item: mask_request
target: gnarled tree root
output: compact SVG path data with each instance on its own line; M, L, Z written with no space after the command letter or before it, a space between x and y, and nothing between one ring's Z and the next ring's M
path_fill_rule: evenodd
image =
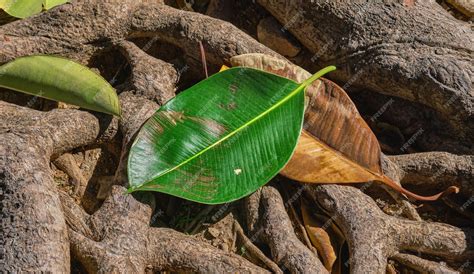
M447 224L421 221L413 221L390 216L382 212L371 198L355 188L349 186L329 185L323 185L307 189L316 202L331 215L344 234L349 245L350 259L346 264L350 266L352 273L384 273L387 266L387 260L403 251L419 252L420 254L433 255L451 261L464 261L473 258L474 236L472 229L461 229Z
M421 185L432 188L433 185L438 188L442 188L448 185L455 185L459 187L460 191L470 196L474 196L474 186L472 182L474 182L474 156L470 155L456 155L445 152L426 152L424 153L416 153L404 155L393 156L389 156L390 161L394 162L400 170L400 174L401 182L416 185Z
M284 202L278 190L271 186L265 186L258 191L247 198L245 203L246 207L248 227L251 235L250 239L254 241L259 240L267 244L271 249L273 260L280 265L294 273L327 273L327 271L315 253L306 247L296 236L290 219L285 209Z
M17 272L33 270L65 272L69 270L69 241L73 255L91 272L142 272L146 270L187 270L201 272L258 272L265 271L236 255L222 251L195 239L170 229L149 227L154 200L148 195L123 195L123 186L115 186L101 208L92 215L87 214L66 195L61 193L62 208L49 168L49 161L74 148L113 138L115 131L111 130L104 138L100 126L101 120L86 112L75 110L57 110L41 112L0 102L0 117L8 126L0 128L0 186L2 243L0 253L6 271ZM234 55L255 52L278 55L228 23L194 13L181 11L162 5L160 1L101 1L83 0L64 5L31 18L11 23L0 28L0 64L20 56L38 53L66 56L87 64L97 55L118 46L131 65L132 76L126 89L120 96L123 112L120 128L123 136L122 158L113 184L125 185L124 166L128 146L143 122L162 103L173 96L178 73L170 64L151 57L126 39L148 38L172 44L181 49L190 65L200 69L199 41L203 43L208 63L215 69ZM276 1L259 1L324 62L348 62L335 78L425 104L444 114L453 115L452 123L468 140L473 127L468 123L472 117L472 45L468 45L470 33L461 38L459 48L450 44L451 37L458 37L466 28L446 18L435 23L432 18L410 16L430 9L432 3L416 2L415 7L403 14L408 21L422 18L422 29L433 23L435 34L430 39L413 41L416 48L404 47L407 28L402 24L396 28L401 32L387 43L363 44L364 36L353 38L359 42L353 45L343 40L341 46L322 49L320 45L331 45L331 38L348 36L353 27L357 29L366 24L366 17L357 17L357 10L365 8L355 4L315 4L307 9L311 15L291 22L282 11L288 7ZM384 214L369 197L354 188L346 186L320 186L310 189L318 203L332 215L348 239L351 255L349 263L353 272L384 272L389 257L415 268L431 271L439 264L401 252L412 251L443 258L452 264L472 257L472 232L444 224L405 220ZM250 240L264 242L270 247L274 261L292 272L322 272L326 271L316 255L297 239L280 194L269 185L246 199ZM413 168L404 155L394 160L406 174L401 182L421 181L427 178L431 169L421 165ZM460 182L469 182L473 171L462 165L456 167L439 178L458 178ZM399 13L405 8L398 5L373 9L369 3L366 7L374 13L392 9ZM407 56L414 56L413 71L408 62L395 66ZM372 71L372 77L357 77L359 69ZM139 196L148 199L149 206L136 200ZM347 10L340 18L338 10ZM390 74L390 68L396 68L395 74ZM426 90L434 90L433 96Z
M474 35L468 23L460 21L454 18L434 1L415 1L410 4L404 4L400 1L396 3L384 4L372 1L356 3L340 3L324 1L279 1L259 0L258 2L282 23L284 29L289 31L307 48L312 52L313 56L303 62L313 70L329 64L336 64L339 69L330 76L346 84L362 87L422 104L436 110L449 120L458 133L458 139L469 140L472 144L474 129L474 92L474 48L472 42Z
M217 249L208 244L167 228L155 228L148 226L152 215L152 206L139 201L132 195L125 194L125 188L118 186L114 186L111 194L99 210L92 215L88 215L80 208L65 194L61 195L66 218L68 222L72 253L84 266L90 273L142 273L146 270L197 271L197 272L218 273L266 272L264 270L254 265L240 256ZM153 197L150 193L136 194L143 200L148 199L148 204L153 204Z
M48 112L40 112L0 101L0 119L4 125L0 130L0 178L1 242L0 256L2 260L2 270L8 272L19 272L32 270L50 272L68 272L70 265L66 223L61 212L60 203L49 165L50 158L59 155L76 147L93 143L99 135L100 128L98 119L91 114L76 110L55 110Z
M12 23L4 26L0 30L0 64L21 56L35 54L57 54L73 58L86 64L93 55L105 48L110 48L112 42L135 38L152 38L173 44L182 49L185 54L200 63L199 40L203 43L206 53L207 62L219 67L232 56L253 52L259 52L277 56L279 55L262 45L246 34L227 22L195 13L178 10L165 5L150 2L146 3L131 0L99 2L90 0L84 0L61 6L41 15Z
M1 254L4 259L3 270L15 272L31 269L45 271L69 272L69 240L72 253L90 272L143 272L145 268L213 272L260 272L265 271L237 255L224 252L204 243L169 229L150 228L151 207L139 202L131 195L125 195L124 187L115 187L115 191L96 213L90 216L66 194L61 194L64 216L62 213L57 192L48 165L50 155L55 155L78 146L93 143L99 134L99 123L93 115L78 110L56 110L45 113L1 102L3 119L11 126L2 130L2 165L2 237L5 241ZM16 125L23 125L16 130Z
M178 79L178 73L171 64L158 59L154 58L147 54L133 43L128 41L122 41L119 45L122 52L126 57L132 69L130 83L131 81L131 89L140 95L161 105L163 104L175 96L174 90Z

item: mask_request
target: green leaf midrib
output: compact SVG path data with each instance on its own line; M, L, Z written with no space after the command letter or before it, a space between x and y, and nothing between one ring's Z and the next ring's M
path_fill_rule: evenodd
M263 117L288 101L297 94L304 89L313 82L325 74L336 69L336 66L328 66L319 71L314 74L309 78L300 84L300 85L284 98L263 112L242 125L231 132L216 142L210 145L172 168L165 171L155 176L153 180L164 175L169 173L177 169L193 160L224 141L228 139L240 131L246 128L262 118ZM130 193L149 183L153 181L148 181L137 186L133 186L128 189L127 192Z

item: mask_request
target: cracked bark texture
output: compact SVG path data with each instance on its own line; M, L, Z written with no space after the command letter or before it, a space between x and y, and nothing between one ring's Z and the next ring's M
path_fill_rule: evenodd
M91 0L83 0L60 6L50 11L28 19L17 21L2 27L0 31L0 64L24 55L39 54L56 54L72 58L86 64L94 54L111 46L113 42L127 39L143 37L153 38L158 37L160 41L168 42L182 48L185 53L196 60L200 60L200 54L197 48L199 41L203 41L206 52L207 61L219 67L232 56L252 52L260 52L276 56L278 55L232 25L227 22L190 12L182 11L163 5L157 4L158 1L119 1L99 2Z
M350 267L352 273L385 273L388 258L395 256L401 251L413 251L448 259L452 258L465 259L473 257L474 235L472 229L461 229L447 224L421 221L408 220L387 215L380 210L372 199L357 189L352 187L333 185L323 185L307 189L318 204L332 216L344 234L349 245L350 260L346 262Z
M304 245L297 237L281 196L277 189L271 186L265 186L258 191L247 198L245 203L246 207L247 222L252 240L260 240L266 243L270 247L273 259L280 265L282 265L292 273L328 273L316 254Z
M454 18L434 1L415 1L411 4L403 4L401 0L383 4L376 2L343 3L327 1L294 1L258 0L260 4L279 20L285 29L292 33L313 55L306 65L314 69L334 63L339 69L331 76L337 80L352 85L365 87L378 92L420 103L438 111L451 123L459 137L472 143L474 130L474 93L473 89L474 75L474 34L471 29L469 23L460 21Z
M469 196L474 196L474 155L456 155L445 152L425 152L423 153L414 153L405 155L391 156L388 158L397 165L400 170L400 175L402 183L408 183L416 185L433 186L440 188L449 184L458 186L462 192Z
M0 101L0 134L1 266L7 272L39 271L50 272L69 272L70 254L90 272L192 271L197 272L262 272L266 271L241 257L168 228L151 227L156 201L152 194L123 195L126 183L125 162L129 146L140 126L158 107L173 96L181 74L178 65L156 58L130 41L145 39L178 47L196 79L203 78L199 42L203 43L211 73L235 55L256 52L282 57L229 23L192 12L176 10L157 0L133 1L105 1L81 0L66 4L30 18L0 26L0 64L21 56L41 53L65 56L87 65L95 65L97 56L122 53L130 69L130 75L119 89L123 116L121 121L79 110L54 110L42 112ZM322 1L261 1L260 2L305 47L294 60L313 71L327 63L337 63L340 68L334 79L367 89L420 103L438 112L452 124L459 139L471 144L474 131L472 97L473 59L472 34L467 25L450 17L431 1L416 1L414 5L339 3ZM460 228L447 224L423 221L416 212L407 212L415 221L383 214L373 199L352 186L325 185L314 187L303 187L298 195L308 192L342 230L349 244L350 258L347 262L352 273L384 273L390 259L420 271L453 271L453 267L473 259L473 228ZM277 189L270 184L243 200L249 239L270 248L269 256L285 272L327 273L317 255L299 240L284 206L300 196L284 201ZM122 156L114 178L109 178L106 198L99 210L89 215L66 194L57 190L49 167L50 161L63 162L76 147L104 144L113 138L122 138ZM465 195L472 195L472 156L435 152L384 157L383 164L387 175L403 183L442 188L449 183L458 185ZM433 256L448 261L448 266L433 261ZM106 73L113 75L117 68L106 68ZM401 207L413 207L401 198ZM71 169L68 173L75 177L76 169Z
M112 193L96 213L89 215L80 208L65 194L61 195L66 218L70 225L71 251L83 264L90 273L143 273L147 270L160 271L164 270L173 271L196 271L204 273L230 273L267 272L237 255L219 250L208 244L168 228L155 228L148 226L152 215L153 195L148 193L136 195L126 195L124 187L114 186Z
M58 155L73 148L93 143L99 135L100 129L98 119L89 113L75 110L55 110L45 113L18 106L0 101L0 119L2 123L0 130L0 173L1 229L2 233L0 255L3 261L2 270L7 272L36 271L68 272L70 264L66 225L61 210L55 184L51 175L49 164L52 155Z

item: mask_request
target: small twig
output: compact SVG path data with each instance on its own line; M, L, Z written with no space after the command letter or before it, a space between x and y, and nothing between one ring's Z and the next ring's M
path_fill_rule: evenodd
M278 266L278 265L267 257L265 255L259 248L255 246L251 240L246 236L242 228L239 223L235 220L234 221L234 229L240 238L242 242L244 247L254 256L260 260L274 273L283 273L283 272Z
M205 51L203 45L201 41L199 41L200 50L201 54L201 59L203 66L204 71L206 76L207 79L208 77L208 73L206 60Z

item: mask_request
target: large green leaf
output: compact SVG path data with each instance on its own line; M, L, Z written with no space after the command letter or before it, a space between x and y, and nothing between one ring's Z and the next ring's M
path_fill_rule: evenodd
M88 109L120 116L120 107L118 98L116 93L112 86L103 78L86 67L65 58L49 56L44 56L39 55L18 58L6 64L0 66L0 87L11 89L41 97L76 105Z
M253 192L277 174L290 158L295 147L302 127L304 107L304 88L320 76L334 68L330 67L316 74L302 84L260 70L237 67L218 73L186 90L158 110L143 126L131 148L128 162L129 192L140 190L158 191L194 201L210 204L223 203L238 199Z
M49 9L55 6L63 4L69 1L67 0L0 0L0 9L2 9L11 16L19 18L25 18L39 13L44 9Z

